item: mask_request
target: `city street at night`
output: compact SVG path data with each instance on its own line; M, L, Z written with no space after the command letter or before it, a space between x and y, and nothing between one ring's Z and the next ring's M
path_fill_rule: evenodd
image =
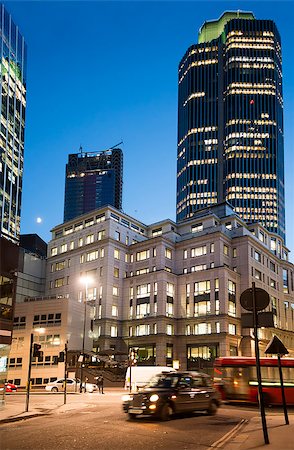
M83 448L90 449L179 449L206 449L219 440L231 430L243 419L249 419L257 414L257 408L245 408L240 409L225 405L220 408L216 416L208 416L202 412L174 418L167 422L162 422L145 418L134 421L129 421L121 408L121 396L123 392L119 390L111 390L102 396L97 393L82 395L78 394L68 395L66 406L57 407L63 404L63 395L49 394L32 394L30 402L30 410L44 412L48 409L49 414L25 420L0 424L1 450L11 450L20 448L24 450L79 449ZM7 407L15 406L20 411L20 405L25 405L25 394L7 396Z

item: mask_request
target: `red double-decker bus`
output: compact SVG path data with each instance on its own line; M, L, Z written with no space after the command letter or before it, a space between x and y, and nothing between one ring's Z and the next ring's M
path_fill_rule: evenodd
M214 383L222 395L222 399L227 401L234 400L258 403L258 385L256 371L256 359L253 357L221 357L215 359L214 366ZM278 405L282 404L281 386L277 358L260 358L262 385L264 400L266 405ZM282 358L281 362L286 401L287 404L294 405L294 358Z

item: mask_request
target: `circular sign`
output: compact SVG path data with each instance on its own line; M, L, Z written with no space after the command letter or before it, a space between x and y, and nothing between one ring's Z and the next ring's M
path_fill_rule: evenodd
M259 288L255 288L255 299L256 311L260 311L264 309L268 306L270 302L270 298L268 293L263 289ZM248 311L253 311L253 292L252 288L248 288L241 294L240 301L242 307Z

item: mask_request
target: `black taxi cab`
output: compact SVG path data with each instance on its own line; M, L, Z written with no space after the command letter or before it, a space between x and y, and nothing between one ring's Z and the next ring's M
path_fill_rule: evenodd
M219 392L213 387L211 379L207 374L196 372L184 371L186 372L163 372L151 378L147 385L136 393L123 396L123 409L130 419L135 419L136 417L146 415L153 416L162 420L169 420L173 414L183 413L196 411L205 411L211 415L215 415L221 402Z

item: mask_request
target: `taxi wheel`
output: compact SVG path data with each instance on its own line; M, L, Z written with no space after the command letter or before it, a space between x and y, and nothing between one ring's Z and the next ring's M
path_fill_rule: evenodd
M171 406L167 402L166 405L165 403L161 409L160 414L159 416L162 421L165 421L170 420L173 413L173 410Z
M209 407L207 411L208 414L211 415L215 415L217 412L218 407L215 401L211 401L209 405Z
M136 414L130 413L128 413L128 416L129 420L135 420L136 418Z
M58 388L57 387L53 387L51 390L51 392L55 393L58 392Z

